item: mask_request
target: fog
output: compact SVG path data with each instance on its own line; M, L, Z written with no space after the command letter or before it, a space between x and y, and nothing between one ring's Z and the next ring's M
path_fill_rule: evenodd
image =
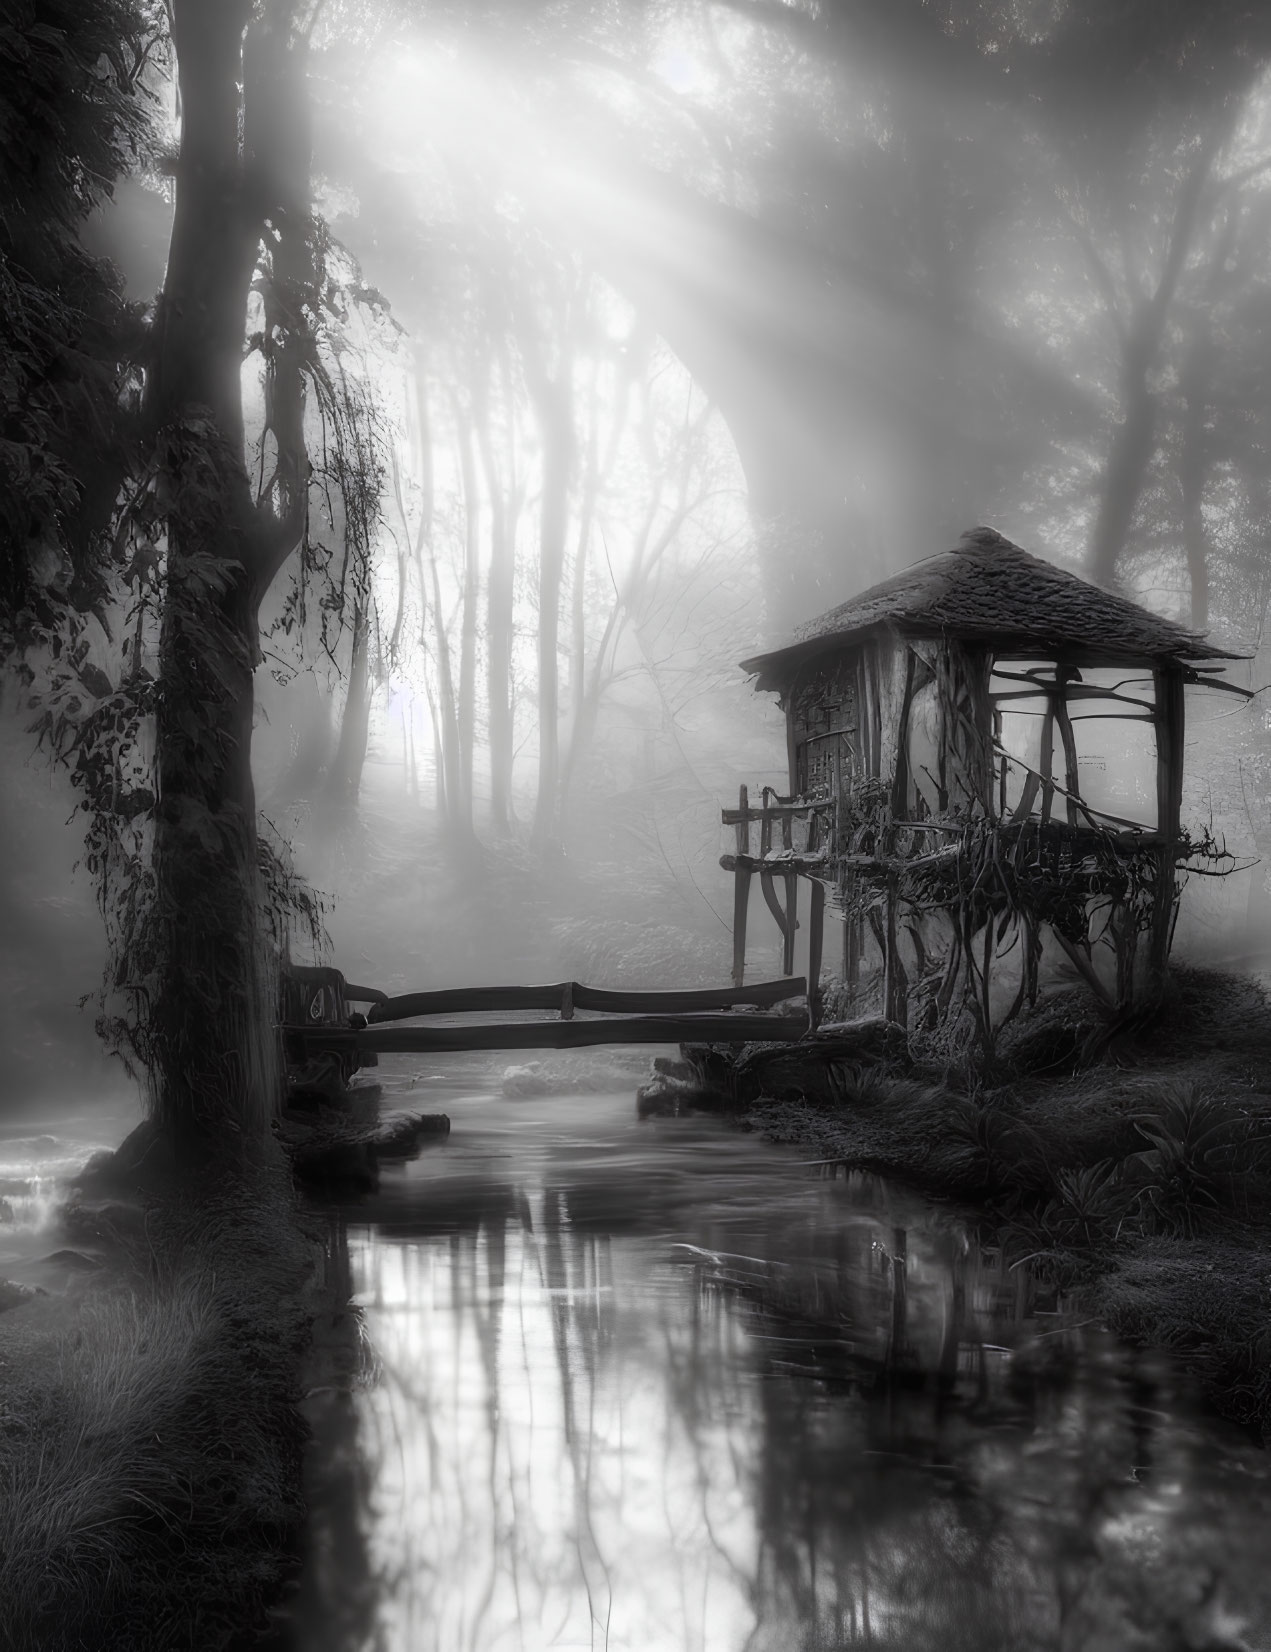
M736 662L885 575L944 549L975 521L1252 654L1231 677L1251 688L1265 680L1267 408L1268 100L1258 24L1210 9L1133 28L1092 8L884 9L667 4L331 9L313 20L309 62L316 203L326 221L320 371L309 398L310 540L265 597L253 764L267 835L322 897L330 946L295 931L293 949L388 989L564 974L616 983L722 983L731 924L718 815L743 783L785 785L784 735L773 697L753 695ZM44 773L12 700L5 743L6 1011L32 1083L46 1061L97 1060L74 1003L105 965L64 774ZM1179 944L1203 956L1261 959L1265 943L1267 724L1261 708L1212 694L1193 696L1185 814L1231 848L1240 871L1185 897ZM178 106L158 54L159 145L90 222L88 244L117 262L134 302L150 303L163 278L174 191L162 150L177 134ZM242 369L250 463L266 496L276 455L262 357ZM111 673L123 636L88 628L89 659ZM342 486L358 464L367 478L355 523Z
M538 0L73 0L0 28L0 470L0 1262L1 1364L26 1382L0 1462L28 1462L35 1514L92 1541L67 1621L90 1620L99 1585L142 1614L153 1550L167 1645L213 1605L301 1648L959 1646L1243 1645L1271 1624L1258 1558L1267 1500L1264 1459L1211 1410L1267 1439L1268 1051L1271 931L1271 8L1210 0ZM435 1056L411 1009L376 995L556 982L550 1039L615 1043L530 1065L504 1026ZM653 1076L634 994L692 992L718 1009ZM0 1557L16 1612L61 1611L42 1550L19 1535ZM297 1016L278 1007L287 964L339 968L369 1021L320 984ZM93 1313L123 1304L117 1365ZM45 1445L72 1489L45 1494ZM119 1444L93 1407L110 1390Z

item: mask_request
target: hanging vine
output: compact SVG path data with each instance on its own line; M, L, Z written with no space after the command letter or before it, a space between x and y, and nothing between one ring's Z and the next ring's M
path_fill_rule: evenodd
M84 832L83 866L92 878L106 933L108 961L98 998L97 1032L136 1074L154 1069L150 1016L163 959L155 911L154 818L157 791L153 724L162 687L158 667L163 610L174 602L199 603L199 592L231 574L232 561L203 556L177 592L169 580L163 479L171 441L197 450L209 432L191 427L160 432L150 458L117 503L101 575L103 598L89 614L70 613L35 637L21 672L36 742L69 774ZM318 614L320 647L333 661L351 604L367 600L384 468L379 417L348 334L349 316L360 304L381 321L383 300L367 298L349 261L338 261L324 226L311 220L316 269L322 272L322 309L294 320L305 341L303 372L311 393L314 463L306 466L304 509L290 590L268 635L303 642L310 604ZM276 957L286 956L294 938L318 953L325 949L325 902L298 876L283 838L262 817L257 836L258 901L266 941ZM257 484L258 506L277 493L277 476ZM272 652L274 675L288 675L286 664ZM261 281L268 279L269 250L263 245Z
M1142 940L1154 927L1162 874L1173 878L1176 913L1179 872L1222 874L1236 866L1233 855L1207 831L1175 841L1170 868L1163 873L1161 840L1154 834L1119 831L1093 824L1079 827L1039 819L1007 820L951 814L915 826L894 820L886 787L872 779L852 788L840 812L840 903L849 922L868 924L888 970L902 972L912 1024L949 1044L970 1045L991 1058L1003 1028L1037 1001L1044 932L1048 933L1107 1010L1121 1011L1133 1001ZM906 936L916 965L910 980L899 945ZM1101 948L1111 957L1111 977L1097 965Z

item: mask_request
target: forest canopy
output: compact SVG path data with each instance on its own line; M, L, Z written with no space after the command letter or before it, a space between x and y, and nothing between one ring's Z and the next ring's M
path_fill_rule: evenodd
M983 520L1199 628L1214 623L1259 646L1271 587L1267 549L1271 18L1236 4L883 4L868 0L431 5L175 0L170 7L62 0L12 8L0 29L3 333L0 481L6 647L42 739L73 775L113 951L105 1030L151 1072L159 1116L260 1132L267 1112L271 961L312 905L287 872L285 846L259 831L250 750L262 707L288 734L258 733L286 779L271 782L274 812L315 796L356 804L373 727L399 743L404 776L459 858L515 842L541 864L595 828L594 797L645 792L716 746L720 716L740 765L749 735L714 700L740 654ZM1266 762L1251 745L1237 772L1251 831Z

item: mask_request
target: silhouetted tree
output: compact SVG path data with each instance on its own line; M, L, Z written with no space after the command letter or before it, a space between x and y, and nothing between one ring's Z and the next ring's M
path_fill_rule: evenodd
M307 567L331 562L310 533L315 479L339 495L345 567L366 557L379 484L358 397L340 363L323 356L323 336L341 301L333 251L312 210L307 61L316 9L298 0L174 0L170 40L141 8L86 4L20 12L6 42L26 74L6 74L6 97L31 126L7 148L17 201L3 270L20 303L8 309L19 347L7 416L29 433L3 455L26 495L26 520L5 495L18 552L7 564L16 642L46 645L26 655L44 738L68 764L88 820L86 864L96 877L114 948L110 980L127 1007L101 1025L149 1070L154 1118L176 1138L263 1138L276 1097L273 965L288 900L277 855L258 840L250 752L262 598L293 551ZM152 55L168 49L175 63L180 129L168 270L152 326L144 333L122 305L112 278L77 247L76 224L144 143L139 101ZM245 350L260 371L259 429L248 428L243 388ZM305 408L312 397L332 438L311 462Z
M133 459L141 327L137 312L124 303L118 272L86 251L80 236L90 215L150 144L146 77L158 30L148 8L131 0L50 0L36 4L15 0L0 20L0 193L0 426L0 644L7 655L62 635L66 614L87 612L104 598L103 570L116 494Z

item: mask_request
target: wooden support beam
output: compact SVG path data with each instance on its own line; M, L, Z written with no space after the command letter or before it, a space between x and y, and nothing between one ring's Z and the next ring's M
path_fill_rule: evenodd
M1016 822L1025 821L1031 817L1041 783L1040 775L1029 767L1026 773L1020 800L1012 814L1011 819Z
M807 982L807 992L810 1029L815 1030L820 1018L820 978L823 947L824 924L825 886L818 880L812 880L810 898L809 925L809 952Z
M860 973L864 939L863 925L860 919L848 913L844 925L843 948L843 976L850 997L854 997L860 982Z
M764 864L760 873L761 888L765 901L777 923L783 942L782 965L783 973L788 975L793 973L795 933L797 929L797 875L792 871L783 873L785 892L784 906L776 894L773 870Z
M805 815L829 815L833 810L832 800L824 798L810 801L777 800L764 805L763 809L752 809L747 811L744 817L741 810L726 809L721 811L722 824L737 826L744 818L750 821L759 820L765 814L775 819Z
M1184 673L1180 668L1158 670L1154 675L1156 707L1157 776L1157 832L1162 840L1158 858L1158 873L1149 940L1149 968L1145 989L1150 1002L1163 991L1177 907L1176 868L1177 847L1181 834L1181 812L1185 723Z
M1041 819L1043 823L1050 822L1055 794L1053 775L1054 705L1052 698L1043 721L1040 739L1039 771L1041 782Z
M908 979L900 953L897 921L899 897L894 875L889 881L886 902L884 953L884 1002L887 1019L903 1027L908 1023Z
M743 864L736 864L735 869L733 936L733 964L732 973L734 986L739 987L744 983L746 938L751 870ZM737 855L739 863L749 858L750 842L750 822L748 788L743 783L739 789L739 802L735 826Z
M1157 699L1157 830L1169 844L1174 844L1180 833L1181 806L1183 785L1183 756L1185 709L1183 674L1177 669L1160 671L1156 677Z
M735 988L741 988L744 982L747 923L750 885L752 876L750 869L738 864L735 870L733 926L733 955L732 976Z
M1065 760L1066 816L1069 825L1073 826L1077 824L1080 799L1079 766L1074 733L1065 697L1065 688L1062 684L1054 702L1055 719L1060 735Z
M786 915L777 898L771 871L763 867L760 861L760 884L764 900L784 937L786 922Z
M998 768L998 792L996 803L998 819L1006 819L1009 761L1002 744L1003 725L1001 711L994 704L992 712L992 742L993 756L1000 756L1000 764Z
M771 876L779 874L796 874L811 877L818 876L825 877L831 869L825 851L818 851L811 855L791 854L788 858L784 854L766 860L757 856L747 856L726 854L720 857L720 866L727 871L737 871L742 869Z

